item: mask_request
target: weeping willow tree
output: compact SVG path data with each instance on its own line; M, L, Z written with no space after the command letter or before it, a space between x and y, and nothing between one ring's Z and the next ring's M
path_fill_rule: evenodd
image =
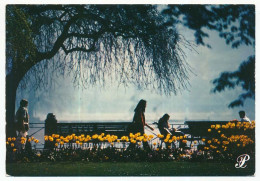
M15 134L13 127L15 108L16 93L18 86L25 87L29 82L33 82L34 88L46 87L48 85L52 84L54 75L61 76L72 75L74 84L85 87L98 84L104 85L107 81L116 82L124 85L133 84L138 87L158 90L159 92L167 94L176 93L180 90L187 88L190 69L185 60L185 55L182 49L184 47L190 47L190 44L181 37L173 26L166 26L164 18L158 10L156 6L150 5L39 5L8 5L6 8L6 105L7 135L11 136Z

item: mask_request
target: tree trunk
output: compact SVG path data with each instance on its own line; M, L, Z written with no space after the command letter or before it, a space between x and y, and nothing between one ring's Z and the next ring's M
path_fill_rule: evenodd
M7 137L11 137L16 136L15 125L14 126L15 116L15 109L16 93L17 87L18 89L19 82L15 75L12 72L6 76L6 135Z

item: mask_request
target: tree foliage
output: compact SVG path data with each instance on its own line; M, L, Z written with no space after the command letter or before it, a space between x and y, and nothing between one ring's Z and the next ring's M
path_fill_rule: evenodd
M218 32L220 37L225 39L227 45L231 45L232 48L237 48L242 45L251 46L254 50L255 44L255 5L169 5L163 12L168 18L167 25L174 26L179 23L194 31L194 35L197 44L209 47L211 47L209 43L205 43L205 38L209 36L206 30L213 30ZM213 81L214 86L213 91L214 93L223 91L227 88L233 89L238 86L241 86L244 91L238 98L229 104L230 109L236 106L243 106L245 99L250 98L255 98L255 55L250 55L247 60L241 63L239 69L234 72L222 72L218 78Z
M49 5L17 6L10 5L6 7L8 16L14 14L14 9L25 14L23 20L29 22L23 25L28 25L24 36L20 39L9 46L7 48L13 51L7 55L8 72L19 72L27 78L33 79L36 86L49 84L51 79L45 78L49 75L51 67L54 74L63 75L72 74L74 78L74 83L79 83L84 86L93 85L97 83L105 84L107 77L112 77L121 84L133 83L142 88L153 88L158 90L167 94L174 93L187 86L188 82L189 67L184 58L185 54L180 47L181 45L188 46L190 45L177 33L175 29L164 26L163 16L157 11L156 6L147 5ZM22 58L16 57L11 57L16 45L26 37L32 38L31 43L34 51L25 51L25 46L21 51L26 52ZM7 33L7 41L13 38L15 32L9 27L10 33ZM17 67L13 66L23 58L23 65Z
M205 43L204 39L210 35L204 30L214 30L218 32L220 37L225 39L226 43L231 45L233 49L234 48L238 48L242 44L254 46L255 42L255 5L170 5L162 12L169 17L167 23L175 26L177 22L194 31L194 35L196 39L196 43L200 45L206 45L210 47L210 44Z
M28 21L28 16L20 9L15 6L8 6L6 14L6 58L7 56L6 65L7 74L14 70L17 74L17 70L21 68L21 66L25 66L25 62L31 63L31 64L35 63L34 60L35 56L36 48L35 44L33 42L32 33L30 25Z
M225 90L226 89L233 89L238 86L241 86L243 90L247 91L246 92L239 95L238 99L235 100L229 104L229 107L232 108L236 106L243 106L245 98L255 98L255 81L254 77L255 73L255 58L254 56L250 56L249 58L240 65L238 70L233 72L222 72L219 78L216 78L212 83L216 86L215 87L212 92L220 92Z

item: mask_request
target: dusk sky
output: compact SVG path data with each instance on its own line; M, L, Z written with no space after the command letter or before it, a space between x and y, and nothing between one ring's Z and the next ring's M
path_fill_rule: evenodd
M140 99L147 99L146 120L158 120L165 112L171 116L171 120L224 120L239 119L238 111L244 109L250 119L255 119L255 102L251 99L246 100L244 107L239 107L232 109L228 108L228 104L232 101L236 99L242 90L238 88L214 94L210 92L213 87L212 80L218 77L221 72L226 71L233 71L237 70L241 62L247 59L248 56L253 54L254 51L252 47L242 46L236 50L225 44L224 39L221 39L216 32L209 32L210 36L206 41L213 47L211 49L201 46L195 47L196 51L185 50L187 57L187 61L192 67L194 74L190 74L190 85L189 90L184 90L176 95L169 96L156 94L154 90L136 90L138 89L130 84L128 88L118 87L117 81L112 85L108 84L105 88L99 86L91 87L87 89L78 89L74 87L69 78L65 79L62 78L58 79L59 85L47 92L45 96L37 96L38 103L34 105L34 116L44 120L49 112L56 114L58 120L97 120L101 121L106 120L132 120L134 108ZM179 31L188 40L194 41L193 32L181 27ZM25 90L18 92L17 103L18 106L21 98L28 98L28 95L24 94ZM35 94L32 90L30 94ZM29 106L29 109L33 108Z

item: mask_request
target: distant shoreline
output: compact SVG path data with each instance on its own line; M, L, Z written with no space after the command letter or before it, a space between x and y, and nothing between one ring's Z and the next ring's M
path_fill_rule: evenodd
M59 123L87 123L85 122L90 123L105 122L132 122L132 120L84 120L80 121L76 120L58 120ZM226 120L169 120L170 125L171 124L178 123L184 123L186 121L228 121ZM158 122L158 120L146 120L147 124L148 123Z

